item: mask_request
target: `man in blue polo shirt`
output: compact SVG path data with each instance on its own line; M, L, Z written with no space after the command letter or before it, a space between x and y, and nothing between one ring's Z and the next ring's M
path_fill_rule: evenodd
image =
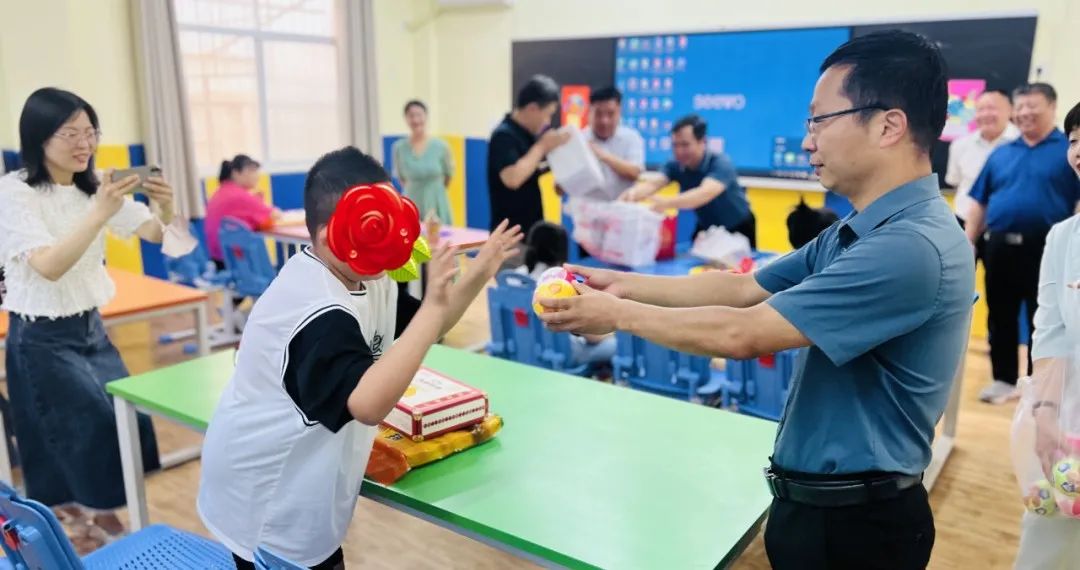
M1017 317L1023 301L1026 305L1029 338L1032 333L1037 300L1039 269L1046 238L1051 226L1071 216L1080 197L1080 181L1062 157L1068 149L1068 139L1055 127L1056 93L1052 86L1044 83L1022 85L1014 91L1015 118L1022 137L993 151L971 189L970 196L974 202L969 208L966 232L973 244L985 235L985 271L992 382L979 396L984 402L1001 403L1017 397L1019 325ZM1027 375L1032 373L1030 351L1026 363Z
M731 232L741 233L749 239L751 247L756 247L756 220L750 209L744 189L739 185L735 168L727 155L708 151L706 139L707 123L697 115L690 115L675 122L671 132L674 160L665 164L661 175L644 180L627 190L619 199L627 201L638 201L651 197L672 180L680 185L680 195L672 198L653 198L653 209L659 212L675 209L693 209L698 217L695 234L714 226L721 226Z
M939 188L928 154L946 122L947 82L943 57L935 44L913 33L892 31L856 37L825 59L813 97L803 145L824 187L850 199L855 211L800 249L747 276L718 271L673 279L570 266L587 280L575 298L540 301L547 308L540 318L553 330L597 334L619 329L684 352L744 359L805 346L800 353L766 478L774 496L764 540L770 561L775 569L915 569L927 566L936 531L921 476L930 461L934 428L943 413L964 348L974 292L974 256Z

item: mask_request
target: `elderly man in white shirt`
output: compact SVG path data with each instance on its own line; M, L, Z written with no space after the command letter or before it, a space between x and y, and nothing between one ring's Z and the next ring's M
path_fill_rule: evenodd
M621 105L622 95L615 87L606 87L594 90L590 96L589 127L584 133L587 141L599 160L605 183L585 196L591 199L609 201L617 199L622 193L633 185L644 169L645 157L645 147L643 137L634 129L621 124Z
M1018 129L1010 120L1012 109L1011 97L1007 92L1000 90L989 90L981 94L976 101L976 120L978 130L953 141L950 146L945 180L947 184L956 188L954 207L957 217L963 222L966 218L972 201L968 196L969 192L991 152L999 146L1016 139L1020 134Z
M1080 366L1075 360L1080 353L1080 213L1054 225L1048 235L1039 273L1038 306L1035 316L1032 352L1035 371L1030 388L1041 397L1030 409L1036 423L1036 450L1046 476L1059 454L1070 451L1069 437L1080 437L1080 433L1066 433L1080 427ZM1073 568L1080 557L1080 519L1060 515L1047 517L1028 512L1024 514L1020 546L1014 568L1026 570L1052 570ZM1069 141L1067 160L1080 177L1080 102L1065 117L1065 130Z

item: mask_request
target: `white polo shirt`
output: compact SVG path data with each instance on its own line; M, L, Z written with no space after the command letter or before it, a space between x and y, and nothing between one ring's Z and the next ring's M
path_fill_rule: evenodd
M596 144L614 156L643 168L645 163L645 144L643 138L635 129L620 125L611 137L605 140L598 139L591 128L585 130L584 134L587 141ZM621 177L606 163L601 162L600 167L603 173L604 183L602 187L589 193L584 197L607 202L614 200L633 185L635 181Z
M974 201L969 197L969 193L989 156L994 149L1019 137L1019 129L1010 121L1001 135L993 141L988 141L982 136L980 131L976 131L955 140L950 144L947 168L945 179L946 183L956 188L954 207L956 214L962 219L966 219L968 211Z
M203 447L201 478L197 506L203 523L231 552L251 562L256 546L265 546L303 566L320 564L339 548L348 530L377 428L355 422L347 408L347 399L362 377L414 315L420 301L398 293L398 286L386 277L366 283L363 291L349 291L308 248L290 259L253 308L240 341L235 370L210 421Z

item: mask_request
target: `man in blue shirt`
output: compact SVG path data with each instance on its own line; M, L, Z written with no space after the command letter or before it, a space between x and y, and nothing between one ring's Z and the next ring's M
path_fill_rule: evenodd
M826 59L813 95L804 146L823 185L850 200L855 210L808 244L749 276L715 271L687 277L663 278L570 266L588 279L575 298L540 301L547 308L541 317L551 330L596 333L623 330L684 352L744 359L802 346L766 479L774 496L764 540L771 564L778 569L913 569L926 567L934 541L934 523L921 477L931 458L931 443L963 354L974 292L974 259L963 233L939 191L928 153L945 124L947 95L945 67L939 48L921 36L896 30L853 38Z
M1017 397L1019 325L1017 316L1023 302L1027 309L1028 339L1032 333L1037 300L1039 269L1046 238L1051 226L1071 216L1080 197L1080 180L1062 158L1069 146L1064 134L1055 127L1056 93L1052 86L1044 83L1022 85L1014 91L1015 118L1022 137L998 148L991 154L971 189L970 196L974 202L969 209L966 233L973 244L985 235L985 279L988 309L988 326L993 379L991 383L979 396L984 402L1001 403ZM1026 365L1027 375L1032 374L1032 363L1029 351Z
M713 226L721 226L729 231L743 234L749 239L751 247L756 248L756 220L750 209L744 189L739 185L735 168L727 155L708 151L706 139L707 123L697 115L690 115L675 122L671 132L674 160L665 164L662 175L642 181L626 191L619 199L626 201L637 201L651 197L672 180L680 185L680 195L673 198L653 198L653 209L659 212L675 209L694 209L697 216L696 234Z

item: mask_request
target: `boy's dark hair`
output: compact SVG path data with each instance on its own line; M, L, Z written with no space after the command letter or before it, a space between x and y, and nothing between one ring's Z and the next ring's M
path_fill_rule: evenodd
M1080 101L1068 112L1064 121L1064 131L1066 135L1070 135L1075 130L1080 128Z
M308 172L304 187L305 222L312 240L315 241L319 228L327 224L344 192L352 186L390 181L390 176L378 161L353 146L349 146L330 152L319 158Z
M622 103L622 94L617 88L610 86L605 86L591 92L589 100L591 104L607 101L615 101L617 105Z
M231 180L234 173L239 172L249 166L253 166L258 168L262 165L249 156L243 154L239 154L230 160L224 160L221 164L219 175L219 182L223 182L227 180Z
M692 132L696 140L700 141L705 138L707 131L707 125L706 121L696 114L692 114L683 117L677 120L670 131L673 135L688 126L692 128Z
M545 75L534 75L519 90L516 97L515 104L515 109L521 109L532 103L542 108L552 103L557 103L559 100L559 85L551 78Z
M842 45L826 58L820 68L821 73L834 66L850 66L850 71L844 82L843 91L854 107L873 107L857 115L860 120L866 121L878 109L900 109L907 115L908 128L917 147L928 153L935 141L939 138L946 121L948 96L946 63L938 47L924 36L899 30L890 30L857 37Z
M403 114L407 114L412 107L418 107L426 113L427 113L428 109L425 103L416 99L414 99L407 102L404 107Z
M801 197L800 202L789 215L786 220L789 236L789 241L794 249L798 249L810 242L839 219L836 213L827 208L814 209L808 206Z
M67 121L72 120L79 111L85 111L93 128L99 131L100 125L96 112L88 102L72 92L50 87L35 90L27 99L22 110L19 123L21 163L26 170L26 184L36 188L42 188L54 182L45 164L45 145ZM79 190L88 195L95 194L99 184L94 170L94 158L92 154L87 169L73 174L73 183Z
M569 253L569 237L564 227L543 220L534 224L529 231L526 238L525 257L525 264L528 271L532 272L538 263L543 263L550 267L557 267L567 262Z
M1025 95L1036 94L1041 94L1051 103L1057 102L1057 93L1053 86L1047 83L1035 82L1037 83L1028 83L1021 85L1014 89L1013 93L1013 97L1017 97Z

